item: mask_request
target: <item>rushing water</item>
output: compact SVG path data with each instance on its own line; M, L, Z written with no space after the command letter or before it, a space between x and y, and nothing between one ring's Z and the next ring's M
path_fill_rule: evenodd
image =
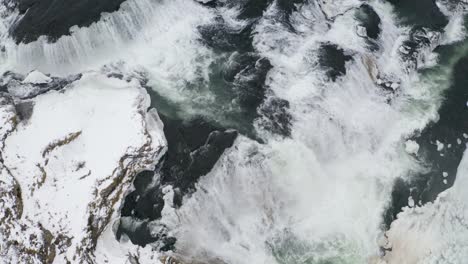
M420 5L403 1L354 0L316 1L257 1L253 0L217 1L204 5L192 0L127 0L117 12L103 15L101 20L85 28L73 28L71 34L51 43L44 38L24 45L5 37L1 57L7 69L22 73L35 69L55 75L68 75L95 69L123 78L138 78L149 90L153 103L167 122L184 123L200 118L212 125L189 124L181 126L182 133L196 133L186 137L174 137L176 141L184 139L188 142L202 136L209 142L209 132L235 128L240 133L215 164L202 165L211 169L208 173L189 167L188 174L193 181L181 190L174 179L168 182L163 168L136 182L135 201L124 206L121 228L136 244L152 243L157 249L168 250L180 258L209 263L276 263L280 264L313 263L376 263L385 253L385 233L400 211L412 200L421 205L434 200L440 192L457 182L455 178L466 140L462 133L468 133L466 110L466 47L464 31L464 9L454 1L421 1ZM420 152L412 153L408 139L419 143ZM443 142L446 152L439 151L437 141ZM448 173L447 184L441 175Z

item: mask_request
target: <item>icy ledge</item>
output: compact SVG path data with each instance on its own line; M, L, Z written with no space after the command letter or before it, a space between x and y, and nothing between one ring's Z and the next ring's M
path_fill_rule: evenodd
M88 73L60 91L51 91L26 101L20 101L0 92L0 263L96 263L101 263L119 258L119 263L129 262L128 256L138 256L141 249L135 247L119 245L110 232L112 221L117 215L123 196L130 187L134 176L142 170L152 168L166 150L166 142L159 117L154 109L147 111L150 101L148 93L135 82L127 82L95 73Z
M420 206L407 207L392 224L390 229L386 234L386 238L383 247L387 249L385 256L383 258L382 264L436 264L440 263L449 264L453 264L466 263L468 256L468 151L465 151L464 156L459 166L454 186L440 194L435 202Z

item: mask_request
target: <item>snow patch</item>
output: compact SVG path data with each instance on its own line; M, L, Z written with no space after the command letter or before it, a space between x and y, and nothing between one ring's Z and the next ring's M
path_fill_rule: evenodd
M30 72L23 81L22 83L39 84L44 84L49 83L53 80L48 76L47 76L41 72L40 72L36 70L31 72Z
M464 157L458 169L457 177L453 187L446 191L440 194L435 202L413 208L405 208L403 212L399 214L397 219L392 224L390 229L387 233L388 240L392 246L391 251L387 251L384 258L388 264L405 263L418 263L431 264L440 263L453 264L464 263L468 256L468 227L467 223L468 215L468 196L466 190L468 186L468 156L466 151ZM444 184L447 184L447 180L444 180Z
M94 258L94 242L109 224L109 218L119 207L125 193L131 184L134 176L141 170L152 169L166 149L166 143L162 130L162 124L154 110L145 112L150 105L149 94L135 81L128 82L94 73L86 73L80 80L76 81L60 92L54 91L33 98L34 110L28 122L18 123L4 141L2 166L20 188L21 218L16 220L18 225L29 231L6 235L0 231L1 240L11 244L15 241L29 249L28 244L40 244L41 249L46 247L45 254L59 263L78 258L88 261ZM0 108L0 119L8 126L8 112ZM32 232L36 236L29 236L31 230L37 230Z

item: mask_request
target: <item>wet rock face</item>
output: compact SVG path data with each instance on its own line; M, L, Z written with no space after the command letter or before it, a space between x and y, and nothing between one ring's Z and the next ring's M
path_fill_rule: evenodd
M188 121L184 121L167 117L160 114L162 120L164 124L164 131L168 144L166 155L156 172L159 176L155 185L151 186L155 172L146 171L137 176L134 184L135 190L126 197L122 211L122 216L128 216L138 220L143 220L135 230L128 230L126 226L119 226L118 237L124 232L135 244L144 245L158 241L161 245L161 250L171 250L175 242L174 238L168 237L164 230L153 236L139 236L144 233L151 234L147 222L161 218L161 212L164 206L164 186L171 185L174 191L174 207L180 207L184 196L189 195L195 191L195 185L201 177L209 173L224 151L232 146L237 136L237 131L228 130L199 118Z
M324 69L325 67L326 74L332 81L336 81L338 77L346 74L346 68L345 66L346 62L351 60L353 58L350 56L345 54L344 50L334 44L330 43L325 43L320 47L319 54L319 63Z
M373 39L377 39L381 31L380 27L381 21L380 17L378 15L372 8L372 7L364 3L361 7L356 10L356 17L360 22L360 26L364 27L366 30L366 34L369 38Z
M75 26L87 26L99 20L102 13L107 12L113 12L119 9L120 5L125 0L83 0L81 1L67 0L56 1L52 0L17 0L19 11L24 15L11 30L11 34L17 42L21 42L28 43L37 40L40 36L45 35L53 42L63 35L69 34L70 27Z
M260 126L270 132L274 134L281 135L288 138L291 134L291 126L292 118L289 112L290 105L288 101L280 98L274 97L270 97L259 109L259 111L264 118L261 118L259 121Z
M180 206L182 201L182 196L189 192L195 191L194 185L200 177L208 173L213 167L225 149L231 147L237 136L237 132L228 130L199 118L190 121L186 123L180 120L169 119L163 116L162 119L165 126L164 130L169 147L163 164L160 170L161 176L161 185L171 184L175 191L174 201L176 206Z

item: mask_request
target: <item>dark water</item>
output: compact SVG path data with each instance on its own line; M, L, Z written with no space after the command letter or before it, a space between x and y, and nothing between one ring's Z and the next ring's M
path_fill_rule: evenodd
M404 0L386 0L393 4L403 23L407 25L429 27L435 29L442 29L448 22L448 20L439 9L436 4L436 0L410 0L412 1Z
M451 187L454 183L457 171L468 141L463 134L468 134L468 109L467 105L468 97L468 54L465 50L466 42L437 47L435 51L439 54L439 64L432 68L420 71L422 75L433 76L444 74L445 69L449 67L451 72L449 88L444 91L442 104L438 112L439 119L431 123L422 131L416 131L413 138L420 146L417 159L430 170L426 173L411 175L410 182L398 179L395 183L392 195L392 201L384 216L384 223L388 228L403 207L408 206L408 198L412 197L416 204L423 204L434 201L441 192ZM398 6L402 20L406 23L413 23L414 28L418 28L422 25L430 27L436 26L440 27L446 24L445 20L436 15L430 19L425 15L438 13L431 1L415 1L410 4L406 2ZM437 148L437 141L444 143L444 148L439 152ZM444 173L448 174L447 178L442 177ZM424 10L424 14L419 14L420 10ZM465 16L465 26L468 21Z
M134 183L136 189L126 197L122 211L122 216L130 216L137 222L131 226L120 225L117 235L125 234L135 243L141 245L158 242L161 250L170 250L174 248L175 239L167 236L165 230L151 237L148 222L159 219L164 205L162 187L172 185L175 191L174 204L178 208L182 203L183 197L195 192L195 183L212 169L225 149L231 147L238 133L261 142L253 127L254 122L260 115L267 117L259 124L274 134L288 136L290 132L290 116L288 112L289 102L272 96L266 84L268 73L272 67L269 61L258 54L253 47L253 28L265 10L273 1L241 1L234 3L223 3L215 1L208 4L212 9L224 5L239 5L242 10L237 18L247 20L248 25L241 30L232 29L219 15L213 24L198 28L201 37L200 41L215 52L218 58L211 67L208 87L216 97L221 109L223 105L235 104L239 111L219 111L219 121L204 117L187 117L181 114L180 106L169 101L149 87L148 88L153 104L157 106L165 127L164 132L168 142L169 149L160 167L154 172L143 172ZM283 11L284 21L301 1L280 1L279 4ZM147 189L149 182L153 181L157 178L157 185ZM327 62L333 71L334 61Z
M209 172L225 149L231 146L237 134L227 129L234 129L244 135L256 138L252 125L259 115L269 117L270 121L263 124L265 128L274 133L288 137L290 132L289 102L268 96L267 77L271 67L269 61L258 54L252 46L252 30L256 22L271 1L239 1L242 8L239 18L249 21L248 25L240 31L233 30L219 15L215 23L199 28L200 41L218 54L219 58L212 66L208 85L210 89L219 99L220 104L228 104L235 100L241 108L239 112L220 113L224 123L202 117L193 117L187 119L177 114L183 106L175 105L150 89L152 100L157 106L166 127L164 131L169 143L169 150L161 166L155 171L161 175L156 186L150 188L146 188L150 182L154 181L154 172L143 172L134 183L136 190L126 197L122 215L132 217L138 224L132 226L120 225L118 236L125 233L135 243L141 245L158 242L161 250L174 250L176 239L168 236L163 227L161 233L150 235L148 223L161 217L161 211L164 205L162 189L167 184L174 185L176 196L173 204L180 206L184 197L195 191L195 184L199 178ZM439 111L440 120L431 124L424 130L415 132L414 139L420 144L419 161L429 168L429 173L411 176L412 181L396 180L390 203L382 218L387 228L402 208L408 205L410 195L418 203L425 203L434 200L440 192L450 187L454 182L457 169L464 151L467 140L463 137L463 133L468 133L467 89L468 81L468 56L462 56L453 67L452 83L444 95L444 101ZM417 1L391 1L395 6L402 23L413 27L413 34L419 36L420 30L441 30L447 23L447 18L442 14L433 1L419 0ZM319 62L332 82L346 74L346 62L354 59L346 51L331 43L322 43ZM380 35L380 17L368 6L364 4L356 12L356 16L367 30L370 45ZM437 47L441 60L439 66L428 70L421 71L421 74L436 74L441 68L451 66L451 61L463 44ZM277 3L282 7L282 17L279 21L287 24L290 15L301 1L281 1ZM411 61L426 44L426 39L413 37L407 44L412 50L407 59ZM190 154L202 147L206 153L198 157ZM435 144L437 140L445 144L445 148L439 153ZM215 8L226 3L211 1L208 6ZM442 172L448 172L447 185L443 181ZM459 145L457 139L463 141Z

